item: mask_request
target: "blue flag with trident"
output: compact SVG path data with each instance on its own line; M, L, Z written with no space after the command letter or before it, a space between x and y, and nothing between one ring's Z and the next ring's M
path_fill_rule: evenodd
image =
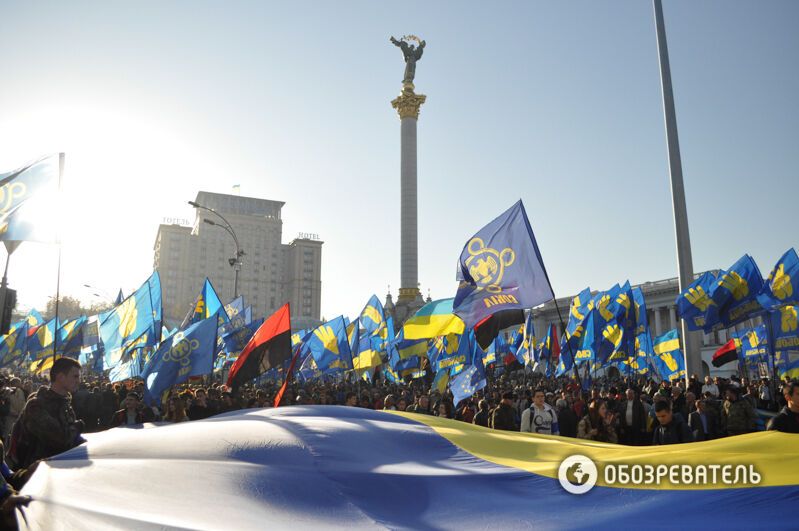
M0 240L15 241L51 241L54 235L48 230L43 230L36 221L35 202L34 198L56 193L59 176L59 154L54 154L42 158L17 170L7 173L0 173ZM30 209L30 213L24 212Z
M479 231L466 243L460 256L457 277L459 284L452 309L465 323L467 328L472 328L488 317L500 311L532 308L553 299L554 295L532 230L521 200Z
M140 348L156 345L160 337L161 328L160 315L160 283L157 270L142 286L124 300L123 303L110 310L99 315L100 329L100 334L105 350L105 368L111 368L117 365L125 354L135 348Z
M218 316L214 314L209 317L177 332L161 343L158 349L150 358L140 375L145 380L145 401L149 404L160 403L162 393L170 387L185 381L190 377L210 374L213 369L213 364L216 348L216 338L218 326Z

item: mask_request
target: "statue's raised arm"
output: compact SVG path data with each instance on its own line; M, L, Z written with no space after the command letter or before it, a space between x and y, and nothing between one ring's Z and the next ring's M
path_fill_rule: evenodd
M415 76L415 72L416 62L421 58L426 42L413 35L408 36L404 36L400 41L391 36L389 41L402 50L404 59L406 64L403 81L403 85L407 85L411 87ZM418 43L418 47L408 43L407 40L413 40Z

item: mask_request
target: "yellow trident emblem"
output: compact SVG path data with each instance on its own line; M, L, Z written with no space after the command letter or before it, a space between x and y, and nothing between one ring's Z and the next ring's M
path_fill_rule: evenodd
M199 341L195 339L190 340L186 339L183 331L176 333L173 345L163 356L163 360L166 362L173 361L179 363L183 367L190 365L190 357L191 353L199 348Z
M470 274L480 289L484 289L492 293L499 293L503 290L499 285L504 275L505 268L511 266L515 260L515 252L510 248L504 248L501 252L486 246L481 238L475 237L467 245L467 249L470 255L465 264Z

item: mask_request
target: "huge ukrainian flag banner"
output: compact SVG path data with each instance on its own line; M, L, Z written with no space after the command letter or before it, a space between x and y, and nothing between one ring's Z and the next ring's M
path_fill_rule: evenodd
M799 497L799 445L794 434L762 432L712 441L665 447L628 447L554 436L498 431L436 417L335 406L296 406L276 409L252 409L202 420L139 430L118 429L87 435L88 443L41 463L21 494L33 497L21 525L37 529L76 528L86 529L177 528L197 529L336 528L443 529L649 529L686 521L689 528L780 529L795 528L795 511ZM561 463L579 454L596 466L595 485L582 495L566 492L560 480ZM648 486L607 484L607 468L612 465L652 469L659 482ZM678 480L699 466L718 467L717 483L686 484ZM570 466L571 476L585 482L587 468L578 476Z

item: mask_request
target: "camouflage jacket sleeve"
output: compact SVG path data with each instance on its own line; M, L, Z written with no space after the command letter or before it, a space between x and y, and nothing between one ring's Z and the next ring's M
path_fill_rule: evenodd
M24 429L40 443L54 451L60 452L71 448L77 436L77 430L72 426L68 425L64 425L51 415L43 405L36 400L31 400L28 403L24 412Z

